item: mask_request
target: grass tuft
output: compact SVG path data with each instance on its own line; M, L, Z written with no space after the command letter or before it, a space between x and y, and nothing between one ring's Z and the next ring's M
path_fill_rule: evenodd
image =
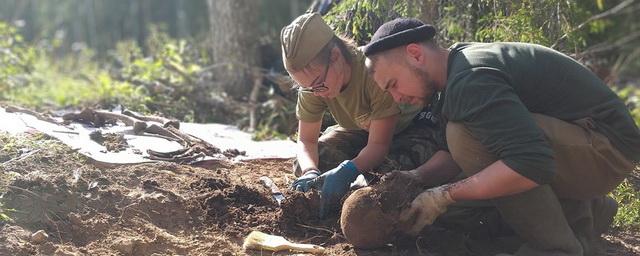
M628 178L613 191L612 194L613 198L619 203L619 209L617 214L614 219L614 227L637 230L640 229L640 191L628 180L633 178Z

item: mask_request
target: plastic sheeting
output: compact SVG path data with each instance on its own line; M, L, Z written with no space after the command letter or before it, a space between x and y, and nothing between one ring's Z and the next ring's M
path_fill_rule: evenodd
M132 127L128 127L119 122L113 126L97 128L79 123L72 123L66 126L39 120L34 116L22 113L7 113L4 108L0 108L0 130L13 134L25 133L31 130L36 130L56 138L78 152L98 162L112 164L128 164L150 162L155 161L145 158L147 149L163 152L173 151L182 148L178 143L157 137L133 134ZM195 136L210 143L223 151L229 149L236 149L247 153L236 157L231 160L263 159L268 158L285 159L295 157L295 143L288 140L253 141L250 134L242 131L233 126L221 124L180 123L180 131ZM103 134L112 133L123 134L129 146L124 151L116 152L108 152L105 147L89 138L89 134L99 129ZM216 159L208 157L202 160ZM220 154L220 159L226 158Z

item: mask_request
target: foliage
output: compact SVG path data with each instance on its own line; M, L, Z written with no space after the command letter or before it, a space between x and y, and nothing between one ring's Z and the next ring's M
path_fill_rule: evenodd
M338 3L324 18L338 32L353 38L360 45L367 43L373 32L383 23L400 16L432 20L439 32L439 37L443 45L461 41L515 41L535 43L554 47L563 52L576 54L586 50L597 43L621 37L633 30L633 26L640 25L637 19L633 20L633 15L629 13L589 20L593 16L613 7L622 1L580 1L534 0L505 1L491 0L459 0L433 1L397 0L368 0L362 1L346 0ZM429 8L436 8L438 13L429 13ZM634 49L620 49L628 52ZM634 8L639 8L637 3Z
M8 68L0 68L5 73L12 71L12 75L2 81L15 80L16 75L21 77L21 84L12 84L12 89L0 91L0 97L15 104L37 109L49 108L110 107L120 105L133 110L146 113L158 113L185 121L207 122L242 123L247 109L241 102L228 103L224 96L211 89L215 79L210 71L217 66L209 64L208 51L204 45L199 45L187 40L171 38L161 26L151 26L149 33L149 40L145 43L149 53L144 54L142 48L134 41L121 41L110 54L112 61L106 64L99 64L91 49L80 47L72 54L57 57L54 53L56 49L53 42L39 50L26 46L7 48L11 52L31 52L30 59L16 59L20 62L29 63L25 71L13 72L14 64L7 63ZM274 97L274 91L261 90L263 95L260 99L258 127L264 132L259 137L265 138L282 137L284 133L289 132L294 106L292 102L277 102L268 100ZM4 23L0 23L10 29L4 30L2 35L6 38L19 37L14 29Z
M15 210L7 208L6 208L2 202L0 202L0 223L3 222L5 222L12 221L12 220L9 215L9 214Z
M398 17L417 17L420 13L420 6L417 0L398 1L386 0L345 0L336 5L325 17L326 21L332 26L337 33L346 36L355 40L358 45L362 45L367 43L377 28L385 22Z
M550 46L565 33L569 33L579 22L587 19L589 14L580 4L569 1L544 0L499 1L491 0L477 1L456 0L448 1L441 9L441 18L438 25L443 29L443 40L448 43L459 41L479 41L483 42L500 41L514 41L535 43ZM578 31L570 33L569 40L564 49L584 48L586 33Z
M637 187L634 188L633 184L627 179L612 192L612 195L619 204L619 209L617 214L614 219L614 226L619 227L636 229L640 228L640 192Z
M35 57L34 50L24 44L22 36L18 34L15 28L5 23L0 22L0 100L5 98L4 92L16 87L23 85L26 82L25 77L31 72L33 63Z
M67 154L73 151L59 141L43 133L38 133L31 135L27 134L21 135L11 135L4 132L0 132L0 162L5 162L11 159L19 157L23 154L37 150L46 150L47 154ZM83 161L82 158L77 158L76 161ZM77 154L73 154L79 157L82 155Z
M629 109L632 117L637 125L640 126L640 91L637 86L633 85L628 85L620 89L615 90L618 95L625 103Z
M52 55L53 45L37 50L33 47L21 43L21 38L17 33L16 29L0 21L0 37L4 43L0 48L3 54L0 63L0 98L21 105L36 108L50 107L89 106L98 104L106 106L118 103L123 104L138 106L144 101L144 95L130 84L113 80L105 69L100 67L93 59L93 54L91 50L83 48L71 55L56 58Z
M145 93L149 100L145 102L149 112L158 112L187 121L194 121L196 116L201 116L200 121L208 119L199 114L198 104L205 103L198 100L203 88L199 88L201 65L208 57L185 40L177 40L169 37L161 28L152 26L150 31L151 35L146 44L150 54L146 57L142 55L142 51L136 43L131 41L118 42L114 56L119 67L113 69L114 76L123 82L134 84Z
M295 104L286 100L271 96L272 99L264 102L258 110L258 114L257 115L261 117L258 121L257 127L253 134L253 139L256 140L282 139L286 139L293 131L294 126L297 125L297 120L295 117ZM273 95L273 92L268 93Z
M117 42L129 39L136 39L139 44L143 44L147 38L147 26L151 24L167 24L168 30L172 36L188 37L208 30L207 9L205 0L176 1L172 0L118 0L102 1L66 0L35 2L16 0L0 0L0 20L10 21L20 25L27 40L36 41L41 39L58 40L57 53L69 53L80 42L97 51L99 55L105 55L108 49L114 49Z
M118 104L123 104L139 110L143 107L145 98L140 90L125 82L114 81L110 76L107 71L99 68L91 61L79 56L69 56L55 61L45 53L40 53L35 61L32 72L28 75L29 83L21 87L16 88L6 93L9 100L24 106L36 108L51 107L55 108L74 107L87 107L97 105L106 107Z

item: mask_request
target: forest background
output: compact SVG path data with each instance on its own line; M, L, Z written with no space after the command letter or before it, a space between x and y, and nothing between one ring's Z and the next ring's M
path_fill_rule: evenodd
M379 25L396 17L415 17L437 26L440 45L447 46L458 41L516 41L542 44L568 54L593 70L627 103L636 121L640 123L640 35L640 0L526 0L508 1L486 0L245 0L65 0L49 1L27 0L0 0L0 101L40 111L57 111L92 107L109 109L119 106L145 113L157 114L190 122L234 124L253 133L256 139L283 138L295 133L295 91L289 90L291 82L282 66L279 44L280 29L305 11L319 11L337 32L352 38L360 45L365 44ZM640 222L640 202L637 191L629 183L623 183L614 194L627 205L616 218L616 225L637 228Z

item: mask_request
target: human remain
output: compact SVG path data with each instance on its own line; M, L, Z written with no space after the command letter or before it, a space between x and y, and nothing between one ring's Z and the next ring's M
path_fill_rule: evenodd
M340 199L347 193L351 184L360 174L385 169L380 165L385 163L388 169L413 169L426 161L437 149L436 134L430 134L439 130L434 123L424 123L415 121L423 107L395 103L391 96L377 86L366 70L362 51L347 39L337 36L318 13L309 13L300 16L282 29L281 40L283 63L294 82L299 85L296 112L298 123L297 155L294 173L298 178L291 184L292 190L305 191L315 188L320 190L321 201L319 216L323 218L336 211L339 206ZM327 109L337 124L323 131L320 137L323 116ZM444 142L444 135L440 134L440 141Z
M400 215L401 230L416 237L425 226L432 224L452 203L473 200L491 200L504 220L524 242L515 255L601 255L600 235L608 229L617 211L617 203L607 195L634 169L640 157L640 133L624 103L595 75L575 60L557 51L540 45L514 42L479 43L457 43L448 48L439 47L435 40L436 28L417 19L399 18L381 25L364 49L367 68L381 89L391 94L396 102L434 105L433 113L445 121L447 150L439 150L424 164L410 171L395 172L389 175L407 175L423 182L446 184L427 189L418 195ZM450 183L445 181L461 171L466 178Z

